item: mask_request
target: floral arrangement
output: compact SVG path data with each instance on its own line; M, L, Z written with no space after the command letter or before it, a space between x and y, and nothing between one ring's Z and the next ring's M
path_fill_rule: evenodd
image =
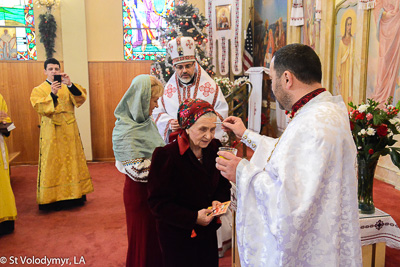
M244 84L247 83L251 82L250 81L248 77L241 77L237 79L233 82L233 85L234 89L239 88Z
M383 109L378 107L379 103L371 99L367 99L367 103L363 103L357 106L352 103L348 105L352 108L349 113L350 123L353 138L357 147L357 158L369 161L377 161L380 155L384 156L390 154L393 163L400 168L400 149L392 146L397 142L394 138L395 135L399 134L400 124L400 120L397 116L400 108L400 100L397 104L396 107L390 104L392 101L392 97L389 98Z
M248 78L246 77L242 77L237 79L233 82L227 77L222 77L224 78L218 77L220 78L216 77L214 79L217 85L218 85L222 92L225 97L231 93L233 91L241 87L243 84L248 83L250 82Z
M221 78L215 77L214 79L216 83L221 90L224 96L227 96L232 90L233 83L232 83L228 77L225 77Z

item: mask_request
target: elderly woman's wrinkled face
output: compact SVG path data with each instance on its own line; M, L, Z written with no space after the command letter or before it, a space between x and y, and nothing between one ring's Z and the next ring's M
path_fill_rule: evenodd
M215 123L217 120L216 116L210 116L206 115L201 117L188 129L186 129L186 131L189 136L191 144L197 147L203 148L207 147L214 137L215 133L216 125Z

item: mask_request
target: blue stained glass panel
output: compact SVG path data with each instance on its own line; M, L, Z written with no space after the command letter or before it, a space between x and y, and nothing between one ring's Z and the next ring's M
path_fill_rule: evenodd
M0 12L2 13L2 17L4 21L4 25L7 26L24 26L25 24L25 13L23 8L10 8L0 7Z
M148 35L152 35L156 34L156 29L124 29L124 56L125 60L155 60L157 54L158 55L165 56L166 51L165 47L160 44L157 40L152 40L146 37ZM144 40L139 39L141 38L145 38Z

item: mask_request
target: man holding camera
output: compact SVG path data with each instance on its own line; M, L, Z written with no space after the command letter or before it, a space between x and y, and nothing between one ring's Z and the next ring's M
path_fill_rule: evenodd
M70 77L65 73L60 73L60 64L55 58L50 58L45 61L44 66L44 73L47 77L47 80L33 89L30 99L32 105L39 115L40 119L40 136L38 174L37 200L40 210L60 210L64 208L79 205L83 205L87 194L93 191L93 187L86 161L74 112L75 107L81 106L85 101L87 96L84 88L77 84L72 83Z

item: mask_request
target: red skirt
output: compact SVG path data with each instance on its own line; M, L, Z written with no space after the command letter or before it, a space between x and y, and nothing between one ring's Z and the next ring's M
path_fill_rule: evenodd
M128 244L128 248L126 264L127 267L163 267L162 256L157 233L155 219L150 210L147 200L147 183L136 182L126 176L124 191L124 200L127 224Z

